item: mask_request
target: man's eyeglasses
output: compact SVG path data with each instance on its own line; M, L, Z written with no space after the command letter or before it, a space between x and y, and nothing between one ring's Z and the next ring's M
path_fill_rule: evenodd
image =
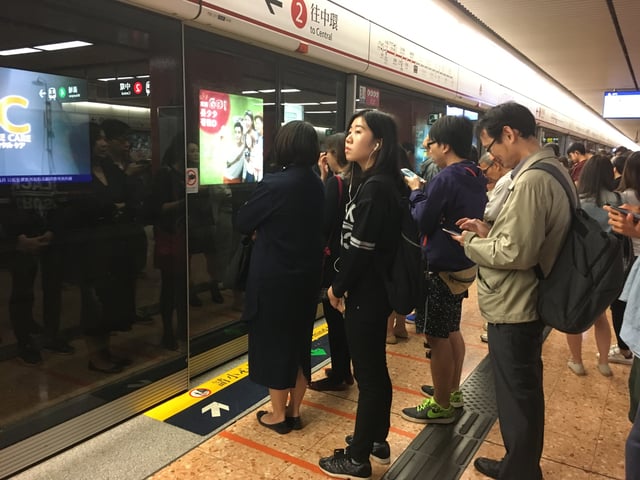
M482 173L482 174L486 176L486 172L493 166L493 162L489 163L485 163L483 164L487 167L484 168L480 167L479 168Z
M486 147L486 151L489 153L491 153L491 149L496 141L497 139L498 138L494 138L492 142Z
M427 150L431 148L432 145L438 143L437 141L429 141L428 143L427 141L426 148Z

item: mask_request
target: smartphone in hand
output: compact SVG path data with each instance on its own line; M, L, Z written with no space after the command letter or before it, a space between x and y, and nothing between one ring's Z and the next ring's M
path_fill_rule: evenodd
M458 236L462 234L462 231L458 231L450 229L445 228L441 228L444 232L454 236Z
M634 222L636 223L640 221L640 214L632 212L626 209L619 207L611 205L607 205L607 206L625 216L631 214L633 215Z
M401 171L405 177L412 178L417 176L417 174L407 168L402 168Z

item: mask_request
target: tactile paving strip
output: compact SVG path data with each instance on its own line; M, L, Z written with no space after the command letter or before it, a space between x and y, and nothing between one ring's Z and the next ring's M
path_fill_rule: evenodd
M457 480L465 470L497 419L497 410L492 370L488 354L467 378L462 386L464 397L464 407L458 410L459 419L450 425L429 425L417 436L383 476L381 480ZM547 337L551 329L546 327L542 338Z
M492 370L487 355L465 381L462 387L465 406L458 410L459 419L454 423L447 425L429 425L418 435L385 474L382 480L441 480L458 479L464 471L485 438L497 418L497 412Z

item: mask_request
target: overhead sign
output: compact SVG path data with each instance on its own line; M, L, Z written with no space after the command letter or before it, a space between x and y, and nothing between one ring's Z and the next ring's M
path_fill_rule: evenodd
M261 1L212 0L204 3L208 7L224 15L211 15L208 19L206 11L199 19L219 28L237 33L240 29L233 19L273 31L301 41L305 41L338 53L346 52L360 59L366 59L368 55L368 44L361 39L369 37L369 22L364 18L326 0L267 0ZM248 35L248 30L244 27L243 32ZM263 37L265 33L255 32Z
M625 118L629 119L636 118L640 118L640 91L634 90L636 91L608 91L604 93L604 99L603 118L607 118L620 119Z
M151 90L151 83L149 79L124 79L120 80L107 81L108 97L111 98L142 97L146 97L150 96Z

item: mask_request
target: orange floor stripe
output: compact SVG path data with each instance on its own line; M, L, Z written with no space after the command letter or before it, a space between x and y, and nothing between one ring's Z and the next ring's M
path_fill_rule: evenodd
M414 389L411 389L403 387L395 386L395 385L391 387L393 390L418 396L423 397L422 393Z
M229 432L225 430L219 433L218 435L246 446L280 459L315 473L321 474L323 473L317 465L305 461L251 440Z
M308 400L303 400L303 404L317 409L353 420L356 418L354 414L349 413L336 409L329 407L325 405L307 401Z
M387 350L386 353L387 355L391 355L423 363L430 363L430 360L425 358L424 356L417 356L405 354L394 351Z

